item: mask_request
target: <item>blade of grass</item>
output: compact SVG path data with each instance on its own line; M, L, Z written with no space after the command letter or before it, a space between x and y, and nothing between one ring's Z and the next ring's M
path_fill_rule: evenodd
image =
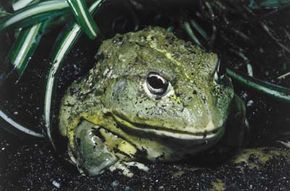
M54 96L55 88L57 74L59 73L63 60L65 57L67 55L78 39L82 31L81 30L80 26L77 24L73 24L65 31L61 34L61 36L57 42L55 50L56 50L52 57L52 66L49 71L47 78L45 94L44 107L44 118L46 130L48 137L53 145L54 147L54 143L52 139L51 128L51 111L53 103L52 104ZM94 15L94 14L102 4L105 0L96 0L91 6L89 10L92 15Z
M66 55L73 46L77 40L79 36L81 31L79 25L75 24L74 24L70 27L67 28L69 29L62 34L63 35L57 43L56 47L56 52L52 57L52 66L50 70L49 71L47 78L45 94L44 107L44 117L46 130L48 137L53 144L53 141L51 137L51 111L52 103L54 95L55 87L55 78L57 75L61 66L63 60Z
M9 28L17 26L19 24L23 27L40 22L49 18L60 15L66 13L66 10L69 10L69 6L67 2L66 1L56 0L47 0L49 1L45 1L38 3L33 4L26 7L18 11L17 11L13 14L3 18L0 22L0 32Z
M269 29L271 28L267 26L266 23L262 22L260 22L260 24L263 29L274 42L284 50L288 52L286 53L290 53L290 47L289 47L281 42L280 42L281 40L276 37L275 36L271 29Z
M257 91L265 94L283 101L290 103L290 89L277 85L267 82L248 76L240 75L229 69L226 69L226 74L232 78L232 79L249 88L251 88Z
M92 39L96 38L97 34L101 33L95 22L93 18L90 14L88 10L87 6L84 0L67 0L67 1L71 8L77 22L89 38Z
M193 28L206 40L208 40L208 35L207 34L199 24L192 19L191 21L190 19L190 23Z
M290 76L290 72L288 72L284 74L277 77L277 79L285 79L285 78Z
M183 27L186 32L193 42L194 42L199 46L203 48L202 44L200 42L194 33L189 23L190 22L184 22L183 25Z
M14 70L18 73L18 79L20 79L24 72L31 58L39 44L42 34L43 29L44 29L46 24L43 22L35 25L31 27L25 28L22 29L18 36L18 37L9 52L8 57L13 66Z
M290 0L258 0L260 1L256 0L250 0L249 3L249 8L254 9L271 8L269 9L278 8L286 5L290 5Z

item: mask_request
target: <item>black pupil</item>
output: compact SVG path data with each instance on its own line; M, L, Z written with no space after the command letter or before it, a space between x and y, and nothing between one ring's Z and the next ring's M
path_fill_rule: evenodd
M155 94L164 94L166 92L168 85L167 81L157 74L149 74L149 76L147 78L147 83L152 87L151 92Z

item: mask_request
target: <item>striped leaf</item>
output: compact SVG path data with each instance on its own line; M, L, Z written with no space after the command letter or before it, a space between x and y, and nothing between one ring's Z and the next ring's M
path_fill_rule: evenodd
M43 22L32 26L31 27L23 28L19 34L10 51L8 57L10 61L10 62L13 66L13 69L18 73L19 79L22 76L30 60L39 44L42 34L42 32L45 27L45 23Z
M100 31L95 22L93 18L90 14L86 4L84 0L67 0L67 1L71 8L77 22L85 34L91 39L92 39L96 38L97 34L101 32Z
M0 20L0 32L4 30L6 30L13 27L18 27L22 28L26 26L33 25L53 17L64 14L68 9L69 11L69 6L67 2L66 1L54 0L47 0L49 1L44 1L39 3L33 4L21 9L10 15L5 17Z
M257 79L253 77L242 75L238 74L233 71L229 69L226 70L227 75L231 77L234 80L247 87L255 90L262 93L280 100L283 101L290 103L290 89L264 81Z

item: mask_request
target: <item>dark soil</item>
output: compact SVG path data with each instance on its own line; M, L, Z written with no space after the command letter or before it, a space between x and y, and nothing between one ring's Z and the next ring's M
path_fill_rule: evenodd
M150 169L148 173L134 169L135 175L131 178L126 177L117 172L106 172L100 176L94 177L83 176L72 166L67 162L57 156L48 142L26 141L21 140L15 141L16 137L11 136L1 131L0 136L0 190L103 190L124 190L128 191L133 190L208 190L210 189L217 190L221 188L228 190L290 190L290 162L289 158L283 157L278 157L271 160L259 168L251 168L245 164L234 165L231 163L225 163L212 167L201 168L192 164L181 163L171 164L149 164Z

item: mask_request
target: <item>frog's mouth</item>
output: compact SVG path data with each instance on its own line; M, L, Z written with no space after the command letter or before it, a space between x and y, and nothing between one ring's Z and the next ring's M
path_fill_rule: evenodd
M155 136L161 138L169 138L175 140L179 140L187 142L192 142L195 144L201 144L207 142L214 142L218 140L222 136L224 132L224 128L220 127L210 131L196 132L196 133L177 130L170 129L162 127L158 127L141 124L135 123L123 118L122 117L115 114L113 114L113 116L119 127L124 131L133 133L143 137L148 137L152 138L152 136Z

